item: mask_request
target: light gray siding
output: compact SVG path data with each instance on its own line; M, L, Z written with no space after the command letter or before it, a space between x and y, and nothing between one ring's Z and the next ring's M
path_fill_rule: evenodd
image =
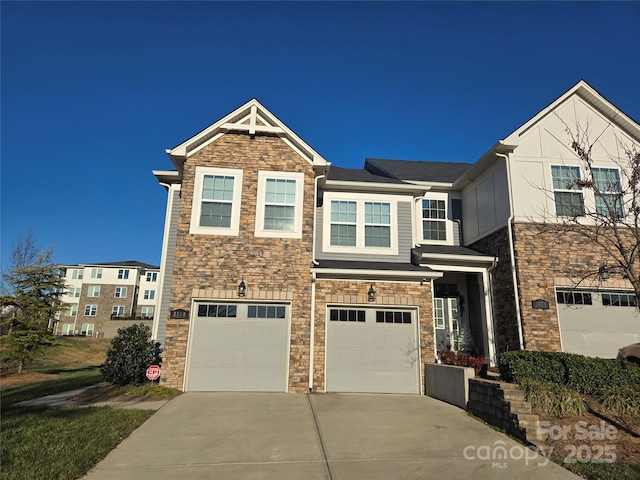
M166 258L164 277L162 285L162 292L160 292L160 299L158 311L154 312L158 323L158 332L156 340L164 346L166 331L166 323L169 312L169 300L171 292L173 267L174 263L175 252L180 201L180 191L173 191L172 210L170 216L170 221L167 245Z
M411 257L412 239L412 225L411 202L397 202L398 234L398 255L384 255L360 253L347 253L323 252L323 234L324 206L318 207L316 214L316 259L321 260L369 261L374 262L410 262Z

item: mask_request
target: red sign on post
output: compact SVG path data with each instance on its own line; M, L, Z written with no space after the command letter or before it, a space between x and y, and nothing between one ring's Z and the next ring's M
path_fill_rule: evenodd
M158 379L160 377L161 371L160 367L156 365L153 365L148 368L146 372L146 376L149 380L153 381Z

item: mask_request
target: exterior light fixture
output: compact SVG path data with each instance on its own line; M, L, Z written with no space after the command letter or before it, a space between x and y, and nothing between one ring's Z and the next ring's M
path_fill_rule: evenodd
M242 279L237 288L237 292L239 297L245 297L246 295L247 286L243 279Z
M374 302L376 293L373 287L373 285L371 285L367 293L367 297L369 302Z
M609 279L610 275L610 271L606 264L604 264L599 267L598 272L598 276L601 281L605 281Z

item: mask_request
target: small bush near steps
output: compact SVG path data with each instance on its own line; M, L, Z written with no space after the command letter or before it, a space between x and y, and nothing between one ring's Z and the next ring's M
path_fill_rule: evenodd
M470 355L462 353L457 353L450 350L446 350L439 353L442 364L474 368L475 374L477 376L481 376L485 374L487 370L487 366L484 359L480 357L474 357Z

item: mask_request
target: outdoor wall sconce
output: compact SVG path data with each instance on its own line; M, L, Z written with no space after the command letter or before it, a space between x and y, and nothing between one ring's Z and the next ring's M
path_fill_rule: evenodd
M239 297L245 297L246 295L247 286L243 278L237 288L237 293Z
M604 264L599 267L597 275L601 281L605 281L609 279L610 275L610 271L608 267Z
M373 287L373 285L371 285L367 293L367 297L369 302L371 302L375 301L375 297L376 293Z

